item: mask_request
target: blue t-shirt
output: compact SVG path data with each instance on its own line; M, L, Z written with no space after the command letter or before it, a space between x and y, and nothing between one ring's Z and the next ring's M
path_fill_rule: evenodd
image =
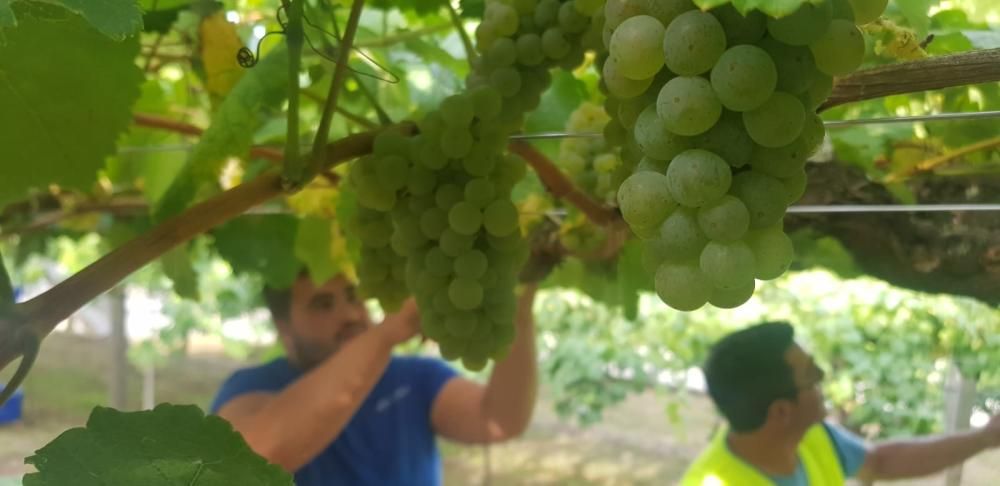
M836 425L824 422L824 426L831 438L837 452L845 478L854 477L863 465L867 454L867 448L861 438ZM809 486L808 478L800 461L794 475L782 477L770 477L777 486Z
M326 486L347 485L354 486L441 485L441 463L431 422L431 410L434 399L447 381L456 376L456 372L440 360L418 357L393 357L383 375L358 410L335 440L315 458L295 473L296 486ZM303 372L291 366L285 358L280 358L264 365L237 371L224 382L210 409L214 414L228 401L242 394L261 391L278 392L300 377Z

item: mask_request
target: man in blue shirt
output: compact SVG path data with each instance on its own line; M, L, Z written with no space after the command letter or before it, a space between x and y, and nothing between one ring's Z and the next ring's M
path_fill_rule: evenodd
M986 449L1000 446L1000 415L993 417L984 429L917 440L902 440L866 445L862 439L838 426L824 421L826 411L820 387L824 374L812 358L794 341L794 329L785 322L760 324L728 335L714 346L704 367L709 394L717 407L727 420L729 429L724 438L706 450L689 470L683 484L761 484L768 481L777 486L843 485L843 478L855 477L865 481L901 479L931 475L958 464ZM738 478L736 483L725 483L726 475ZM827 462L821 457L825 452L832 455ZM805 461L803 453L815 456ZM831 463L836 470L823 469Z
M463 443L492 443L516 437L528 427L535 401L537 385L532 306L537 285L530 283L522 285L515 319L516 337L507 357L496 364L486 386L460 377L442 361L428 358L392 356L393 348L418 334L420 317L412 299L378 325L374 325L350 283L342 275L316 286L308 276L302 276L286 291L268 291L266 298L287 356L254 368L239 370L225 382L210 409L232 423L254 451L294 474L297 486L342 485L359 486L434 485L441 484L441 466L435 438L439 436Z

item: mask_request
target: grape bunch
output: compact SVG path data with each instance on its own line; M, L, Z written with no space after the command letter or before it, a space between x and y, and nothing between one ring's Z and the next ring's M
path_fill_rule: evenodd
M348 228L363 243L358 273L362 294L378 298L390 310L413 294L420 309L423 335L438 342L442 356L449 360L461 359L465 367L476 370L507 353L514 339L515 287L519 270L531 253L521 233L518 210L511 200L511 190L527 171L524 160L506 153L507 138L522 125L525 113L537 107L551 80L549 70L554 66L574 67L583 61L582 37L590 31L591 19L575 6L592 2L548 0L487 1L484 19L476 33L479 56L474 61L465 92L450 96L417 123L418 134L409 138L396 131L384 131L375 138L372 154L353 163L348 180L357 193L359 207ZM592 42L600 43L599 32L591 32Z
M831 93L833 77L848 74L861 65L866 44L856 22L867 22L879 14L861 0L832 0L805 4L787 17L771 18L755 10L744 16L729 4L707 11L697 10L690 0L607 0L602 37L609 51L602 58L602 88L608 95L612 117L605 129L606 138L622 146L622 159L638 160L635 171L618 189L617 200L625 220L645 244L645 264L654 276L656 292L667 305L682 311L696 310L708 303L721 308L734 308L751 298L757 281L775 279L786 271L793 258L793 247L781 224L787 207L800 198L806 187L805 163L825 139L825 127L815 111ZM864 4L865 10L856 16L853 4Z
M623 163L617 148L607 143L603 138L583 137L564 138L560 143L557 165L572 178L578 187L599 199L606 202L614 202L618 187L630 175L634 167ZM606 126L610 119L603 107L590 102L584 102L571 114L565 127L567 133L587 133L600 132Z

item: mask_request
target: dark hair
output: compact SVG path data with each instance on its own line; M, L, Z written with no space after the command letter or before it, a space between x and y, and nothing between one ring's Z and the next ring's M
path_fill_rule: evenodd
M780 399L794 400L798 393L791 368L784 355L794 342L794 329L787 322L766 322L733 333L725 337L713 346L704 367L704 371L709 393L716 406L729 422L731 429L737 432L746 432L756 430L764 424L771 404Z
M265 284L262 290L263 299L275 322L286 320L290 317L291 299L292 290L290 286L279 288L271 287Z

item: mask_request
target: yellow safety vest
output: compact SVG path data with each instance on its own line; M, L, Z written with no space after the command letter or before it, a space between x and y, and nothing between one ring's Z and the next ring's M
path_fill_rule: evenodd
M716 435L711 444L696 460L688 470L681 482L681 486L774 486L774 482L744 461L729 451L726 442L727 431L725 428ZM798 453L808 478L810 486L845 486L845 480L842 467L833 442L824 426L819 423L807 432L798 448Z

